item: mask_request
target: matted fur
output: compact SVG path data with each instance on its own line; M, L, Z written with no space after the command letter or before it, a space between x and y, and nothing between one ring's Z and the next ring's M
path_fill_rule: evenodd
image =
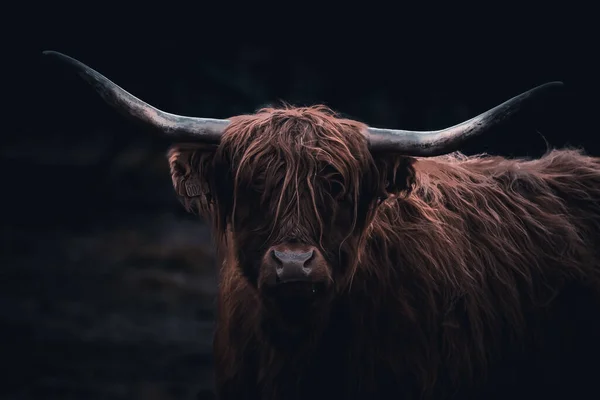
M541 395L543 383L547 395L565 395L558 380L578 365L560 366L561 362L579 362L587 355L574 350L564 356L554 347L565 341L592 356L600 354L592 336L600 333L600 160L576 150L552 150L538 160L514 160L489 156L467 157L457 153L442 157L418 159L369 153L363 133L365 125L340 118L324 107L295 108L286 107L233 118L219 147L175 146L169 154L174 186L189 210L197 210L212 220L221 259L218 326L215 342L218 393L223 398L452 398L497 398ZM335 296L313 323L304 339L283 346L265 333L270 323L246 265L269 244L286 240L291 236L318 246L334 266ZM204 193L196 197L186 196L185 183L196 179ZM592 375L581 374L564 379L565 385L579 384ZM558 365L559 372L549 370L551 363ZM584 367L590 374L600 371Z

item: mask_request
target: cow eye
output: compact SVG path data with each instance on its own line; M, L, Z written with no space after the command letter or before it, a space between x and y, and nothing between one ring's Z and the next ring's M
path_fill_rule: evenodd
M351 200L346 186L340 173L331 166L325 166L322 171L322 178L329 194L336 202L343 202Z
M343 197L345 192L345 188L343 184L338 180L334 180L329 181L330 187L330 193L333 198L337 200L339 200Z

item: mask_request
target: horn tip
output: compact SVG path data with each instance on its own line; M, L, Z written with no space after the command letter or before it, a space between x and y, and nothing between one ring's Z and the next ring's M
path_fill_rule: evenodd
M46 56L48 55L59 56L65 56L62 53L51 50L44 50L46 51L42 51L42 54Z
M72 58L68 56L67 55L56 51L50 50L41 51L44 56L51 56L56 57L63 60L71 60Z
M564 87L565 85L563 81L552 81L542 85L542 86L551 87L549 86L558 87L556 88Z
M80 75L83 72L87 72L91 69L84 64L77 60L65 54L56 51L50 50L46 50L41 52L45 56L49 56L53 57L53 59L63 63L69 65L79 71Z

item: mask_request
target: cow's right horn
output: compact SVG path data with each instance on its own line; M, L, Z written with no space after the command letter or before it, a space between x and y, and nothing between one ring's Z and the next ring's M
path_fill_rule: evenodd
M77 60L58 52L52 51L44 51L43 54L52 56L74 69L84 79L91 84L105 101L122 113L150 127L162 132L174 141L190 141L208 143L218 143L223 132L229 123L229 120L190 117L177 115L162 111L148 104L129 93L96 71Z
M393 129L368 128L368 134L369 146L372 151L387 152L425 157L445 154L459 149L461 144L467 139L487 132L499 125L500 123L513 117L528 104L536 102L545 97L550 93L563 88L562 82L550 82L534 88L510 99L499 105L475 117L451 127L435 131L416 131Z

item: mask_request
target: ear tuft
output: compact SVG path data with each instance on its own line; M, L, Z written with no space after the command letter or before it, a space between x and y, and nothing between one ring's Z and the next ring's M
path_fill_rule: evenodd
M188 212L204 214L210 211L211 205L211 195L208 178L210 175L211 163L214 152L213 148L206 148L194 145L177 145L170 148L168 152L168 158L173 185L178 196Z
M390 195L402 196L408 196L415 184L415 172L414 167L415 159L407 156L382 154L377 156L376 162L380 178L380 185L382 197L386 198Z

